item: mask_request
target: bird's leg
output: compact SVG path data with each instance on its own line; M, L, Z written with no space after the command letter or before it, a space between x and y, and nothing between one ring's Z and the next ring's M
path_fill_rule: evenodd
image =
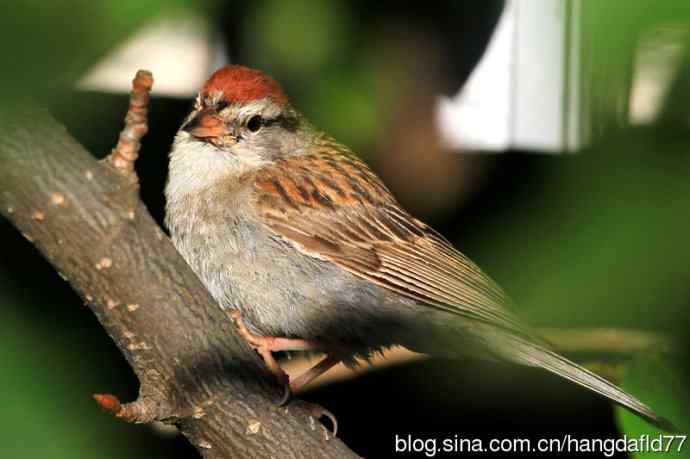
M325 358L297 378L290 382L289 386L292 393L294 393L343 360L332 354L328 354ZM337 419L333 413L317 404L302 401L303 406L318 420L323 416L329 417L333 427L332 433L334 437L337 433L338 427Z
M314 350L318 348L317 344L306 340L280 337L266 336L262 336L254 334L248 329L242 319L241 314L238 310L232 310L230 314L240 334L248 343L253 348L257 351L264 361L269 369L277 378L284 387L285 391L283 398L279 401L280 406L284 405L290 398L292 394L288 375L287 375L273 356L272 352L285 351L299 351Z
M241 336L247 341L249 345L257 351L271 371L284 386L286 392L279 403L280 407L287 402L293 393L306 385L341 361L342 359L332 354L328 354L325 358L291 382L288 376L273 357L272 352L283 351L297 351L316 350L320 347L315 343L308 340L256 335L249 330L244 323L238 310L232 310L230 314ZM337 419L331 412L316 404L302 401L302 405L313 416L318 419L324 416L329 418L333 426L333 436L337 434L338 426Z
M296 392L340 362L342 359L332 354L328 354L325 358L301 375L290 382L290 388L293 393Z

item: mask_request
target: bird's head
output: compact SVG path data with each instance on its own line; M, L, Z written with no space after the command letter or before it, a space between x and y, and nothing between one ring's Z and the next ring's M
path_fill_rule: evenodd
M283 157L298 155L308 146L312 131L299 113L292 108L284 91L274 79L260 71L237 65L227 65L213 73L199 92L194 108L180 128L171 153L171 160L186 167L199 168L199 173L211 168L218 172L225 171L238 176Z

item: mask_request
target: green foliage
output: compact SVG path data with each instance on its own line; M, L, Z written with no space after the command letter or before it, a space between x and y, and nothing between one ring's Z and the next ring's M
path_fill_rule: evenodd
M679 363L668 358L656 357L638 358L627 370L622 386L626 390L634 394L646 402L678 428L679 432L665 432L656 428L622 408L617 408L617 417L623 432L627 434L628 438L640 438L647 434L651 440L661 438L661 444L664 449L663 453L650 451L631 453L631 457L638 459L668 457L690 458L690 446L686 441L681 445L681 439L676 437L672 438L668 435L682 434L687 435L690 430L690 420L687 415L690 404L688 387L683 381L682 376L678 373Z
M4 9L0 21L0 51L4 57L0 95L4 99L25 96L50 96L57 89L73 84L80 75L101 56L138 28L144 21L161 12L190 7L197 2L190 0L57 0L53 1L31 0L15 0L4 4Z
M249 49L257 54L259 63L265 66L276 67L293 76L310 74L323 68L325 64L338 60L342 53L347 51L349 18L347 8L339 1L326 2L322 1L298 0L289 1L270 0L262 2L258 2L246 23L245 35L248 39Z
M370 143L375 136L380 121L379 114L381 107L371 95L375 93L375 86L372 80L372 74L363 69L356 68L339 71L330 71L324 72L322 78L315 82L302 104L303 111L312 119L318 119L318 126L345 144L358 149L357 153L361 155L359 148Z
M0 456L10 458L108 458L122 457L122 453L135 454L138 450L130 445L117 445L117 435L125 426L106 416L99 416L97 407L88 395L97 387L108 388L107 375L88 371L89 365L97 362L87 350L66 347L61 341L62 335L75 333L64 330L52 330L48 323L40 324L38 320L26 321L13 314L17 300L3 293L0 297L0 307L5 311L0 327L3 342L0 346L0 387L0 404L3 408L2 439L0 443ZM82 365L81 371L75 371L75 361ZM23 308L31 307L24 303Z
M554 172L540 193L515 211L513 224L520 232L505 232L498 228L486 238L495 242L492 249L496 254L509 253L518 264L505 266L514 277L520 304L529 305L529 313L537 323L556 325L620 325L674 329L686 309L686 286L690 276L685 269L690 252L685 236L690 233L690 219L679 218L690 205L690 183L685 179L689 164L684 144L659 144L660 137L624 132L583 153L579 158L559 159L570 163Z

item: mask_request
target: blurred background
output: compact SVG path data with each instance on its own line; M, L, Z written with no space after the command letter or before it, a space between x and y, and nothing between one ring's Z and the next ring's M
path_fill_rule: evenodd
M686 434L690 429L688 362L690 310L690 3L683 0L506 0L422 2L307 0L234 2L179 0L4 1L0 18L0 47L3 57L0 92L5 109L29 98L46 106L86 148L101 158L114 146L126 111L131 79L138 68L152 69L155 79L148 135L138 165L144 202L162 223L168 149L205 76L228 61L258 67L282 81L293 103L314 122L359 153L382 177L404 206L439 230L502 285L515 300L517 313L549 335L569 356L612 379L672 420ZM71 289L8 222L0 222L0 457L26 458L195 457L196 451L170 429L125 424L99 411L90 394L109 391L128 401L136 397L137 381L109 337ZM409 360L399 356L398 364L374 369L359 377L319 386L303 396L337 413L341 438L360 455L372 458L395 456L395 435L419 438L552 438L570 434L578 438L611 438L659 433L654 428L586 391L538 370L472 360Z

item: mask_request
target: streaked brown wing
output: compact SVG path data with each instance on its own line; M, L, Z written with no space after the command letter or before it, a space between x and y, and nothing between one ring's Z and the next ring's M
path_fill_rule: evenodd
M381 286L434 307L505 328L521 335L532 335L505 307L508 300L500 288L473 263L436 232L401 208L377 176L362 162L355 157L325 153L282 160L261 170L252 177L257 198L255 204L258 215L270 229L312 256L332 261L346 270Z

